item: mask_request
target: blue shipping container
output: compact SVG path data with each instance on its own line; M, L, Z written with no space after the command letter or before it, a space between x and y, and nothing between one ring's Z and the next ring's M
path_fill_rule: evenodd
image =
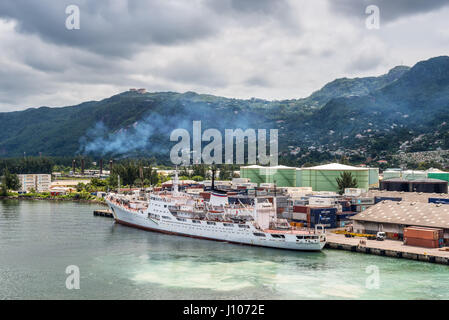
M429 198L428 201L428 203L445 204L449 204L449 199L441 198Z
M375 200L375 204L376 204L383 201L395 201L399 202L402 201L402 198L398 197L377 197L376 195Z
M343 220L347 220L351 217L356 215L357 214L359 213L357 212L347 212L349 213L341 214L337 215L337 220L341 221Z
M314 208L310 209L310 218L312 227L316 225L317 224L321 224L328 228L335 228L337 225L337 209L335 208Z

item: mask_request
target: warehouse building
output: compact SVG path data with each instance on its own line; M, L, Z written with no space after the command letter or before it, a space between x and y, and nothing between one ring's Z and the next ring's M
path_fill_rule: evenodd
M434 228L439 228L444 230L444 242L449 245L449 205L428 203L412 202L405 202L383 201L352 217L354 232L361 233L374 234L380 231L386 232L388 237L394 239L402 239L404 234L404 228L412 226Z
M380 200L388 200L397 199L399 201L429 203L431 201L428 199L444 199L449 201L449 194L439 193L429 193L407 192L403 192L380 190L370 190L367 195L369 197L374 197Z
M338 185L336 179L340 177L345 172L350 172L353 177L357 179L358 184L357 188L368 190L371 181L375 184L375 171L371 172L372 177L370 178L370 168L355 167L336 163L331 164L328 164L319 166L301 169L301 187L312 187L313 191L329 191L338 192Z
M426 179L411 180L407 180L399 178L383 180L380 183L380 189L389 191L406 192L412 192L435 193L448 193L448 182L443 180L426 178Z

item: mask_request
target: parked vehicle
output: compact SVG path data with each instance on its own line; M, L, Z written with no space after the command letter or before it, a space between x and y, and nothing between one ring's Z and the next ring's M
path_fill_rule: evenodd
M386 233L384 232L377 232L376 239L378 241L384 241L386 238Z

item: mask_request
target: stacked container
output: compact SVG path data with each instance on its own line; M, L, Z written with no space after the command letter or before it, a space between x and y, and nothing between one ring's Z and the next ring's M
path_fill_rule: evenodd
M449 199L445 198L429 198L428 201L429 203L444 204L449 204Z
M318 224L321 224L325 226L323 227L330 228L336 228L337 226L337 209L335 208L310 208L310 214L309 212L310 220L310 226L313 227Z
M440 247L444 245L443 233L443 229L432 228L418 227L409 227L404 229L404 244L412 246L424 247L429 248L436 248Z
M383 201L395 201L399 202L402 201L402 198L398 197L381 197L377 196L373 199L375 200L375 204L376 204Z
M340 212L342 213L337 213L337 217L336 215L337 221L337 226L340 227L344 227L348 224L353 222L349 219L359 213L357 212Z

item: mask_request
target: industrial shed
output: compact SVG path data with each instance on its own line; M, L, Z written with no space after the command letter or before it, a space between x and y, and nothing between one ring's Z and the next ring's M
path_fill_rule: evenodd
M443 180L435 179L421 179L415 180L395 179L381 180L380 187L381 190L404 192L412 192L435 193L448 193L448 182Z
M301 187L312 187L313 191L329 191L338 192L338 185L336 179L340 177L343 172L350 172L357 180L358 184L357 188L368 190L369 188L370 181L375 181L375 172L372 173L371 180L369 168L356 167L335 163L329 164L319 166L301 169Z
M392 234L396 234L402 239L404 227L414 226L423 227L440 228L444 230L444 240L447 245L449 242L449 205L428 203L412 202L405 202L383 201L352 217L354 232L374 234L380 231Z
M370 197L375 197L380 199L384 199L393 198L399 199L399 201L430 203L429 199L443 199L449 203L449 194L437 193L429 193L407 192L400 192L380 190L370 190L367 196Z

